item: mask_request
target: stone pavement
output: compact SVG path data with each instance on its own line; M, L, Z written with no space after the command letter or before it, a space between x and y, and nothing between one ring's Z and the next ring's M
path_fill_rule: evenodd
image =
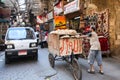
M79 60L78 60L80 65L82 69L82 80L120 80L120 61L115 59L115 58L108 57L104 57L103 60L104 75L102 75L98 73L99 69L96 62L95 63L94 65L95 69L95 74L91 74L87 73L87 70L89 67L87 60L88 59L79 58ZM68 75L63 73L66 71L60 71L58 67L59 67L59 64L64 64L61 66L65 66L65 63L61 62L57 62L60 63L55 65L56 69L54 69L58 72L57 73L56 75L51 77L50 80L63 80L62 76L61 78L62 75L60 74ZM75 80L73 78L71 79L72 78L68 79L68 78L64 80ZM63 68L67 69L67 65L66 67ZM46 54L48 54L47 51Z
M94 67L95 65L95 74L91 74L87 73L87 68L88 70L89 66L87 62L87 60L83 59L79 59L79 62L82 68L83 74L83 80L120 80L120 61L116 60L113 58L103 58L103 63L104 71L104 75L99 74L98 71L99 69L96 62L95 61Z
M48 57L48 55L49 53L47 48L42 48L44 49L39 49L39 57L38 62L30 61L23 61L12 63L14 64L6 65L4 63L4 52L0 52L0 57L1 55L0 60L1 60L0 63L0 80L74 80L74 79L68 68L68 64L67 66L66 62L62 61L58 62L56 60L55 69L52 69L49 64ZM87 73L87 70L89 67L87 60L82 58L78 58L80 59L78 60L80 65L82 69L82 80L120 80L120 61L113 58L105 58L107 57L103 58L104 74L104 75L99 74L98 71L99 70L97 65L95 62L95 72L96 70L95 74L91 74Z

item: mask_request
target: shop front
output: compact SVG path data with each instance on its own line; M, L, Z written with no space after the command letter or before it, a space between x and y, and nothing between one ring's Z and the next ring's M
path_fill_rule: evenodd
M63 0L58 0L55 2L54 9L54 30L61 29L66 29L66 18L63 13L64 9L63 11Z
M80 17L82 13L81 9L80 8L80 0L75 0L65 5L64 6L64 15L66 16L67 20L67 28L77 30L75 31L80 32Z
M40 30L48 30L49 29L48 24L47 20L48 22L48 18L47 15L42 16L44 15L40 15L38 16L37 17L37 24L39 24L40 28Z
M44 39L46 31L48 31L48 28L49 30L47 19L48 21L47 15L42 16L44 15L41 15L37 16L37 24L36 29L39 29L37 30L39 33L40 42L42 42Z
M103 54L108 55L109 55L110 51L110 47L109 38L110 40L109 35L109 9L105 9L101 11L98 11L98 9L96 5L94 4L88 4L88 6L86 10L86 15L84 16L85 24L84 29L85 27L84 31L86 35L89 31L88 27L89 29L91 26L96 28L96 31L98 35L101 47L101 50ZM85 52L87 55L90 47L90 46L88 41L86 41L88 40L84 41L85 47L84 45L85 49Z
M6 32L10 25L9 24L11 11L9 8L4 8L0 7L0 50L3 50L4 48L4 42L3 37L5 36Z
M49 31L50 32L54 30L54 29L53 16L53 11L49 12L47 15L48 19L47 23L48 21Z

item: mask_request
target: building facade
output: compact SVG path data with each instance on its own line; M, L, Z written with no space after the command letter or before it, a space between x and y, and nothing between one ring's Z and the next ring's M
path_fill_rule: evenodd
M105 16L108 16L108 27L109 37L110 47L110 51L111 55L120 56L119 51L120 53L120 14L119 16L120 12L120 0L112 1L112 0L86 0L86 7L88 8L91 7L87 5L90 4L94 4L96 9L98 9L95 11L100 12L107 10L105 9L109 10L108 14ZM87 3L87 1L88 1L90 2Z
M47 15L48 13L50 18L50 14L53 13L52 22L52 23L49 24L52 25L55 14L56 14L55 10L54 10L56 6L61 1L63 6L61 8L62 9L64 10L56 15L61 15L66 16L67 21L66 21L68 28L75 29L77 30L81 28L82 27L87 26L91 24L93 26L97 24L98 28L97 31L99 34L100 35L104 35L102 36L107 37L109 44L110 53L111 55L115 55L119 56L120 46L120 14L119 16L120 10L120 0L112 1L112 0L55 0L54 2L50 0L48 4L47 9L48 10ZM75 3L78 1L79 3L80 4ZM60 5L58 6L60 10L60 6ZM97 17L97 21L96 23L96 19ZM57 11L59 12L61 10ZM45 11L41 12L44 13L44 12ZM76 6L79 5L78 7ZM72 9L73 7L73 11ZM75 10L77 11L74 11ZM104 46L105 48L105 45Z

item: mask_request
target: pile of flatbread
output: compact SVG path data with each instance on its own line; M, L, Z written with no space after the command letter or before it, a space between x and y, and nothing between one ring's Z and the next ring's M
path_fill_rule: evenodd
M50 34L57 34L62 35L66 34L71 35L76 35L78 33L74 30L70 30L68 29L62 30L59 29L55 31L51 31Z

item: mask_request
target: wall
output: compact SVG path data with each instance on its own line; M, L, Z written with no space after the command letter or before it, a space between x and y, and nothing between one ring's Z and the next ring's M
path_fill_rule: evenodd
M53 6L54 3L53 0L49 0L48 5L48 11L52 11L54 7Z
M110 0L91 0L91 3L95 4L96 6L97 4L98 10L99 11L101 11L107 8L109 9L109 27L110 41L111 54L114 56L115 55L120 56L119 51L120 53L120 14L119 16L120 12L120 0L114 0L116 1Z

